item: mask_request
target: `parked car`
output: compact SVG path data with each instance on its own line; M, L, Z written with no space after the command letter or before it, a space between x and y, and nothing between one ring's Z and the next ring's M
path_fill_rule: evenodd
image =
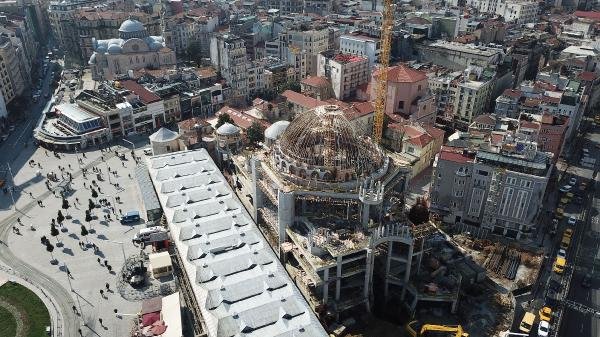
M552 309L546 305L539 310L539 314L538 312L541 321L545 321L550 322L552 317Z
M569 185L574 186L576 185L577 181L578 180L574 177L572 177L571 179L570 177L569 184Z
M557 253L557 256L566 259L566 250L562 249L559 249Z
M575 226L577 222L577 218L573 217L575 216L570 216L568 220L568 225L573 226Z
M565 185L560 188L560 192L566 193L571 191L572 187L571 185Z
M550 325L547 321L540 321L538 328L538 336L541 337L546 337L549 335Z

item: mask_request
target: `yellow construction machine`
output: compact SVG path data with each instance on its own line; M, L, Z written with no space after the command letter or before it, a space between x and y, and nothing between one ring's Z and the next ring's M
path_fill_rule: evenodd
M413 321L407 324L406 329L411 337L467 337L470 335L464 331L460 325L444 325L426 324L422 324L418 321Z

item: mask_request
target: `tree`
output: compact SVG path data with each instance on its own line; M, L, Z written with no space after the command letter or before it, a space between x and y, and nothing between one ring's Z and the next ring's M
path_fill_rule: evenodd
M252 145L256 146L258 142L262 142L264 139L264 128L256 121L252 123L252 125L247 129L246 133L249 141Z
M59 231L54 224L51 224L50 228L50 232L51 236L55 237L57 241L57 247L60 242L58 238L59 233L60 233Z
M424 223L429 220L429 211L428 207L427 202L424 198L418 197L415 204L410 208L408 216L411 222L416 225Z
M202 58L202 47L199 41L195 40L194 41L190 41L186 52L188 60L195 63L198 68L201 64Z
M80 234L84 237L86 238L86 242L88 242L87 236L89 233L87 229L84 225L81 225L81 232Z
M95 206L94 202L90 199L88 199L88 210L90 211L94 209L95 207Z
M62 223L65 219L65 218L62 213L61 210L58 210L57 218L56 218L58 223Z
M91 215L91 213L88 209L85 213L85 221L89 223L89 221L90 223L93 219Z
M223 113L218 116L218 122L217 120L216 128L218 128L222 125L226 123L234 124L234 122L229 115L230 114Z
M54 246L48 241L46 244L46 249L51 255L51 262L55 261L54 256L53 258L53 254Z
M98 194L96 190L92 188L91 190L91 194L92 198L96 199L98 196Z
M67 199L63 198L62 201L62 209L64 209L67 215L68 216L69 216L67 211L70 207L69 203ZM61 222L63 221L58 221Z

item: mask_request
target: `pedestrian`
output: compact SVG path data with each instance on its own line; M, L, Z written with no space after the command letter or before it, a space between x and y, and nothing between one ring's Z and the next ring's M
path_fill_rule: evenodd
M85 181L83 184L84 188L87 188L86 185Z
M20 224L22 224L21 219L19 218L17 218L17 222Z
M123 162L122 161L122 166L125 167L125 163Z
M71 170L72 168L71 169L71 164L68 164L69 169Z
M98 319L101 326L103 326L103 322L102 318L100 318Z
M106 260L104 260L104 265L107 266L108 266L108 261Z
M101 290L99 291L101 295L101 297L104 297L104 290L103 289L99 289Z
M97 258L97 261L100 265L101 263L101 259L99 258Z
M40 168L41 170L42 167L40 163L37 164L38 168Z
M76 312L76 308L74 304L72 307L72 311L75 312Z
M45 155L48 156L48 153L46 149L45 151Z
M119 209L120 214L122 215L122 211L123 210Z
M80 204L78 203L80 203L78 198L76 198L76 203Z
M101 193L102 193L101 190L100 186L99 188L98 186L98 192Z
M85 153L82 153L84 159L85 157L86 159L86 157Z
M107 291L109 291L110 285L109 287L109 283L106 283L105 286Z
M33 198L33 193L31 192L29 192L30 197Z
M78 332L80 336L84 336L82 335L82 331L79 327Z

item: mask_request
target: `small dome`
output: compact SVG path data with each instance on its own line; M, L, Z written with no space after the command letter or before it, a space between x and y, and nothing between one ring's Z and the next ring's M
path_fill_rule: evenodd
M122 49L120 45L116 44L112 44L108 47L107 52L110 54L118 54L122 53Z
M149 137L152 142L168 142L177 139L179 135L175 132L163 127L156 132Z
M290 123L289 121L277 121L267 128L264 133L265 138L267 138L273 140L277 140L280 136L287 128Z
M217 134L225 136L235 135L240 133L240 128L232 124L228 123L224 123L224 124L220 126L217 130Z
M133 19L129 19L124 21L121 25L119 29L119 32L129 33L134 32L144 31L145 29L144 25L139 21Z

